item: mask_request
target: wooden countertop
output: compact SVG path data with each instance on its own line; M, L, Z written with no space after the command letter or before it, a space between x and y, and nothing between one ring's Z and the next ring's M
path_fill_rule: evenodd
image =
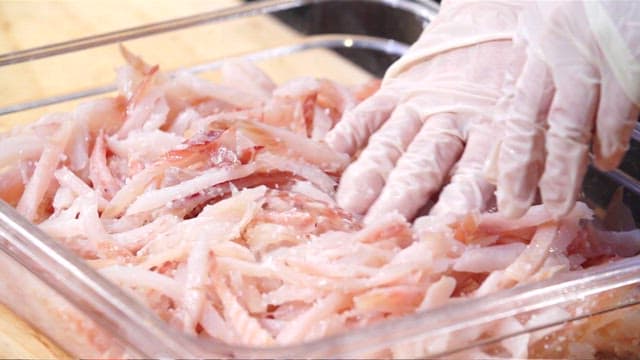
M0 1L0 54L159 21L240 4L238 0L182 0L152 0L96 0L20 1ZM127 42L129 49L143 56L148 62L160 64L161 68L172 69L279 44L294 40L301 36L275 20L262 17L237 20L224 24L209 25ZM40 98L111 83L114 79L113 69L123 62L116 46L112 45L83 52L0 68L0 107ZM287 58L268 61L260 65L278 81L304 75L324 76L350 83L365 81L369 76L358 68L327 51L314 50ZM68 358L63 350L0 304L0 358ZM0 131L8 129L12 126L34 120L44 113L59 109L70 110L74 103L0 116Z

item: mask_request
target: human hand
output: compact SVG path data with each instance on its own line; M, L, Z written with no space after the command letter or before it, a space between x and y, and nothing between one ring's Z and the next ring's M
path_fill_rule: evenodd
M541 1L526 3L518 26L517 47L526 47L526 61L514 87L505 93L506 112L498 117L505 136L498 145L487 166L487 174L497 186L496 196L499 210L513 217L521 216L533 202L539 187L543 203L556 218L567 214L573 207L588 164L588 153L591 144L596 166L603 170L611 170L617 166L628 147L631 133L638 117L640 100L640 4L636 1L618 1L550 2Z
M355 213L366 214L365 223L391 211L398 211L407 218L412 218L448 182L439 195L438 201L431 210L431 214L453 213L464 214L473 210L482 210L495 189L484 179L482 168L495 139L492 128L492 117L503 86L504 77L508 66L518 66L518 61L524 57L513 52L511 42L520 5L512 2L450 2L444 3L439 14L409 51L389 69L378 92L347 114L326 137L326 142L336 150L353 155L362 150L357 159L343 174L337 193L337 204Z

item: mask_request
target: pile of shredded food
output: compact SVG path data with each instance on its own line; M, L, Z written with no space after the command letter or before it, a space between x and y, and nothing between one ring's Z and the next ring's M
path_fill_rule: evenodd
M637 233L605 233L584 225L594 217L592 211L582 202L563 220L555 223L542 206L535 206L519 220L509 220L496 213L470 214L464 220L448 225L433 218L421 219L419 231L399 215L391 214L377 223L366 227L355 217L336 206L333 196L341 173L352 159L327 147L321 139L348 111L377 89L375 81L353 89L325 79L299 78L278 86L258 68L242 60L224 64L221 83L208 82L187 72L163 73L123 49L127 64L118 71L119 95L82 104L71 113L50 114L29 125L17 128L0 136L0 197L17 208L20 213L92 265L98 272L133 294L165 321L187 333L235 344L266 346L301 343L442 305L455 299L474 297L639 253L640 243ZM637 312L622 320L619 315L560 328L506 339L488 348L470 350L463 356L561 356L588 357L603 353L640 354L640 332L624 328L640 323ZM571 309L557 309L531 316L513 317L488 327L392 347L372 355L379 357L417 357L440 352L484 337L513 333L542 319L562 318Z

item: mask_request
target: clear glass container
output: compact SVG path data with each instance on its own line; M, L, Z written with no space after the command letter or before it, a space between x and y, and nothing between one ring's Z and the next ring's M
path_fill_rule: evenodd
M122 290L105 279L82 261L23 218L10 205L0 204L0 300L40 331L76 357L152 357L191 358L198 357L277 358L375 357L387 355L389 348L424 357L471 357L475 348L499 356L501 349L495 345L539 338L541 346L533 353L543 357L563 357L567 350L554 342L556 338L570 333L587 335L593 323L638 317L640 300L640 258L634 257L581 271L566 273L545 281L522 286L483 297L456 301L442 307L320 340L286 347L250 348L194 338L173 329ZM81 101L113 92L113 69L122 63L116 44L122 43L151 63L159 63L166 70L185 68L209 78L216 78L216 70L224 59L241 56L251 59L279 82L302 75L327 77L348 83L357 83L372 77L380 77L388 66L403 53L437 12L438 4L429 1L391 0L350 1L342 0L268 0L220 9L110 33L0 55L0 79L8 85L0 99L0 131L33 120L44 113L72 109ZM608 173L590 169L584 188L584 197L594 207L605 207L616 189L624 186L623 201L632 208L637 223L640 188L637 170L639 132L636 128L631 149L620 170ZM212 42L225 41L225 53L198 43L197 56L180 57L180 46L190 39L204 36ZM26 73L52 83L48 93L34 97L35 89L11 87ZM267 28L258 39L232 38L239 29L249 26ZM78 82L68 83L55 72L76 70ZM505 319L520 318L520 326L505 326ZM478 340L466 341L470 334L482 334Z

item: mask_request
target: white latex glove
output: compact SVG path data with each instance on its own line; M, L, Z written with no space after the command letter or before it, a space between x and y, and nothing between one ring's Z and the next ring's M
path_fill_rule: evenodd
M587 167L589 146L593 145L596 166L603 170L611 170L617 166L628 147L630 135L637 119L640 100L640 1L608 1L562 2L541 1L527 3L521 14L516 41L518 47L526 47L527 59L514 88L506 91L507 112L498 118L504 128L504 140L499 144L488 163L487 174L497 186L496 196L499 210L514 218L521 215L532 205L538 186L545 206L557 217L567 214L573 207Z
M336 150L353 155L366 146L357 159L343 174L337 193L337 201L342 207L355 213L366 214L366 222L392 211L398 211L410 219L448 182L440 194L438 202L431 210L431 214L457 213L464 214L471 210L482 210L495 189L484 179L483 166L495 140L491 125L496 103L500 97L506 70L513 58L512 40L520 4L509 1L444 1L439 14L405 55L390 67L378 92L348 113L326 137L327 143Z

